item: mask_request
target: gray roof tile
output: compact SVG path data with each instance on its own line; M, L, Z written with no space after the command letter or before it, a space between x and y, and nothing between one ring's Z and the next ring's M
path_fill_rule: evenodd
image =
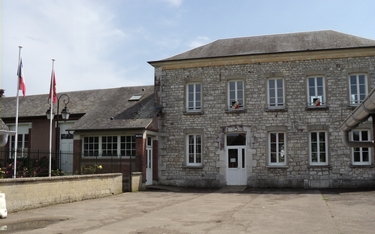
M375 47L375 40L368 39L359 37L330 30L324 30L322 31L305 32L295 33L270 35L222 39L213 42L163 60L148 62L151 64L155 62L164 62L178 60L184 60L202 58L208 58L232 56L264 54L274 53L303 51L314 50L321 50L336 49L360 47Z
M135 86L133 87L124 87L109 89L104 89L69 92L65 92L57 95L67 94L71 99L67 106L71 114L80 114L84 115L71 127L75 130L113 129L140 128L145 128L151 121L157 112L154 107L154 86ZM19 117L44 117L49 106L47 93L42 95L34 95L19 98ZM14 118L16 113L16 97L2 97L0 100L0 118ZM144 94L142 98L138 101L127 101L135 94ZM64 107L63 99L61 97L59 111L61 111ZM56 111L56 104L54 110Z

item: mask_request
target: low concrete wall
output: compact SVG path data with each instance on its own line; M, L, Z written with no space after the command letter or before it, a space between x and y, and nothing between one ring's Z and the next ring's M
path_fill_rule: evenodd
M6 204L8 212L12 212L52 205L96 198L120 194L122 193L122 173L113 173L109 174L78 175L70 176L46 177L21 178L11 179L0 179L0 192L5 193L6 197Z
M132 177L131 192L138 192L136 191L144 190L142 184L142 172L132 172Z

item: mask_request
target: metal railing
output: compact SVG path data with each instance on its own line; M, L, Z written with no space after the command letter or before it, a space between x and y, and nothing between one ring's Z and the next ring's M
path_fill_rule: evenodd
M141 166L141 162L138 157L110 156L105 156L85 157L81 154L77 155L72 152L60 151L58 155L51 153L51 175L54 176L81 174L112 173L122 173L125 178L133 171L140 171ZM17 152L16 165L16 174L17 178L30 177L45 177L49 176L49 157L50 153L46 151L34 150L36 151L29 150L26 152ZM0 178L13 178L14 174L14 158L15 152L10 152L12 151L2 149L0 152Z

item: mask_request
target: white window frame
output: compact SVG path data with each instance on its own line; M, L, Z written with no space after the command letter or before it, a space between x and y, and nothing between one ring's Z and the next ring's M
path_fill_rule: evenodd
M202 110L202 83L198 83L198 82L196 83L187 83L186 86L186 111L189 112L201 112ZM197 92L197 85L201 86L200 87L200 92ZM193 86L193 90L194 91L190 92L189 87L190 87ZM188 104L193 103L193 105L191 108ZM192 100L190 100L190 95L192 92ZM198 99L197 96L199 93L199 100L196 99Z
M328 153L328 136L327 131L319 130L315 130L317 131L310 131L309 134L309 159L310 165L315 166L324 165L328 165L329 156ZM316 146L317 161L315 162L313 162L313 152L312 151L314 148L312 144L316 144L317 148ZM324 148L322 149L320 145L321 142L319 138L319 134L320 134L323 133L324 135ZM321 152L325 152L325 162L321 162L320 159L320 154ZM312 134L315 133L317 134L317 139L312 139Z
M325 77L323 76L311 76L307 77L307 85L308 103L308 107L311 108L317 107L320 106L326 106L325 87ZM312 87L310 87L310 79L313 79L314 81L314 86ZM322 79L322 86L319 86L318 85L318 79ZM315 104L316 99L319 99L319 105ZM322 91L322 93L318 93L318 89L321 87ZM311 88L313 88L314 92L314 94L311 94Z
M109 157L118 156L118 152L119 146L118 148L119 141L118 136L114 135L115 136L102 136L100 137L101 141L101 145L100 143L101 149L101 156L104 157ZM105 141L103 140L106 139Z
M99 153L100 151L99 146L100 148L101 142L100 141L101 137L97 136L84 136L82 140L82 157L86 157L84 158L91 157L99 157ZM85 150L85 147L86 145L89 146L87 150ZM88 141L86 144L85 139L88 139ZM89 141L90 138L92 138L92 142ZM95 147L90 147L91 144L93 146ZM95 138L97 138L97 141L95 141ZM96 147L93 145L97 145L97 147ZM85 155L87 151L87 153L89 154Z
M82 141L82 158L98 157L102 158L117 157L121 157L126 158L135 157L136 151L136 139L134 135L97 135L93 136L83 136ZM98 139L97 145L97 149L94 149L92 154L86 155L85 154L85 138L95 138L97 137ZM109 149L103 148L103 137L116 137L118 141L110 145L116 144L116 148L114 150L113 148ZM117 155L109 155L103 156L103 151L107 151L105 150L115 151ZM131 137L132 141L127 141L127 140L130 136ZM128 147L130 143L131 148L128 148ZM124 139L125 141L122 140Z
M30 142L29 129L31 128L31 124L18 124L17 133L18 134L17 141L22 143L20 148L17 147L17 158L26 157L28 156L28 150L30 146ZM13 152L15 147L14 148L15 135L11 135L10 137L9 135L9 158L14 158L14 156ZM10 131L15 131L15 125L8 125ZM27 144L26 141L26 137L27 139Z
M129 100L130 101L138 101L145 95L143 94L136 94L132 96Z
M245 101L245 84L244 80L228 80L227 85L227 92L228 92L227 96L228 104L227 102L228 108L228 110L242 110L244 109ZM231 90L230 83L234 83L235 85L234 90ZM242 90L238 88L238 83L241 82L242 84ZM235 96L232 100L231 98L231 92L234 92ZM242 99L241 97L240 92L242 92ZM237 106L238 105L237 109L233 106Z
M203 157L203 135L200 133L189 133L187 134L186 135L186 165L189 166L200 166L202 165ZM193 162L191 162L189 161L190 157L190 154L193 154ZM200 162L196 159L198 159L197 156L200 156ZM190 143L190 139L193 139L193 141L191 145ZM191 148L189 147L192 145L192 151L190 151ZM198 139L200 139L200 142L198 142Z
M371 165L372 161L372 148L364 147L354 147L350 149L352 150L351 151L352 165ZM362 129L355 129L357 130L352 130L350 135L352 141L371 141L371 134L370 130ZM354 161L355 157L355 153L359 153L360 157L360 161L358 162ZM365 153L367 149L368 157L368 161L363 161L364 151ZM366 132L367 134L367 139L364 140L362 136L362 132ZM354 132L358 132L358 139L354 139Z
M275 131L273 131L268 133L268 165L271 166L286 166L287 158L287 148L286 141L287 141L285 132ZM276 139L275 143L276 151L274 152L272 150L272 145L271 136L272 134L276 134ZM273 162L271 161L273 152L276 153L276 162ZM283 139L284 141L282 146L280 140L280 134L284 135L283 136ZM282 157L284 161L279 160L281 159Z
M368 93L367 75L363 73L359 73L357 74L349 74L349 93L350 105L352 106L356 106L358 105L364 100ZM364 78L364 82L363 84L359 84L359 80L362 76ZM355 77L355 84L352 84L352 79L354 79ZM354 95L352 92L353 90L351 89L354 89L356 93ZM361 92L361 87L363 87L364 91L365 92ZM362 95L362 99L361 97Z
M284 109L285 107L285 90L284 79L282 78L269 78L267 81L268 99L267 101L269 110L270 109ZM274 82L274 88L271 88L274 90L275 96L273 97L271 97L271 90L270 83L271 81ZM280 103L279 100L279 92L282 92L282 100ZM281 80L281 83L282 87L278 87L278 81ZM271 99L273 98L275 99L272 103Z

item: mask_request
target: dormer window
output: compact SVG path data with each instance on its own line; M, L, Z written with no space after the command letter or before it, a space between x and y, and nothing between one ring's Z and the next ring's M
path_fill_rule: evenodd
M133 95L129 100L130 101L136 101L140 100L143 96L143 94L135 94L137 95Z

